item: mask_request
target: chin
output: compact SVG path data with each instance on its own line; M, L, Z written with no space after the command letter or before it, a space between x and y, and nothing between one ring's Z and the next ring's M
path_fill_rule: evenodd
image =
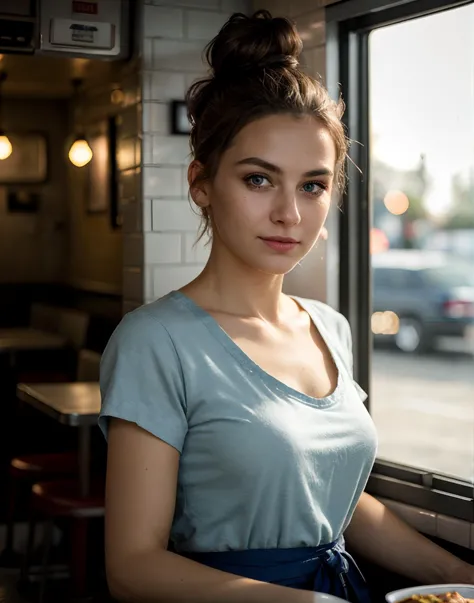
M257 263L256 261L248 262L249 266L262 273L275 276L278 275L286 275L294 269L300 260L299 258L279 256L281 257L267 258L262 258Z
M242 264L248 267L250 270L273 276L287 274L293 270L309 251L306 247L287 253L279 253L266 252L260 248L255 249L251 244L244 244L237 248L227 247L232 255Z

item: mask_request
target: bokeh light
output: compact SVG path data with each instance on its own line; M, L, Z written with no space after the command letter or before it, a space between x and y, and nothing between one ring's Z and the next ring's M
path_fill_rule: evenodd
M370 251L371 255L372 255L386 251L389 249L389 241L385 233L381 230L377 228L372 228L370 232Z
M394 215L402 215L408 210L409 206L409 200L406 194L399 190L391 190L386 193L384 200L384 204L388 211Z
M371 321L371 329L373 334L378 335L394 335L398 333L399 329L399 318L397 314L391 311L386 311L384 312L376 312L372 314Z

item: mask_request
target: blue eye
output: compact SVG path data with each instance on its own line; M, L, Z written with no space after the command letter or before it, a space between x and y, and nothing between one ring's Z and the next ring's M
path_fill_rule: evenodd
M264 184L267 179L267 178L261 175L256 174L249 176L246 180L248 181L247 182L256 187L260 187Z
M309 182L305 184L304 183L303 188L304 192L311 194L317 193L318 192L322 190L322 189L321 185L315 182Z

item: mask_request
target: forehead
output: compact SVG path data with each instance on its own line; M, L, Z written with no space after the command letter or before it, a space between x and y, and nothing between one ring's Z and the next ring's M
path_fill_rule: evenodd
M251 122L239 131L230 147L225 154L227 161L236 162L246 157L259 157L279 167L284 171L296 170L302 172L313 170L318 167L324 166L333 169L336 161L336 151L334 142L327 128L313 116L272 115Z

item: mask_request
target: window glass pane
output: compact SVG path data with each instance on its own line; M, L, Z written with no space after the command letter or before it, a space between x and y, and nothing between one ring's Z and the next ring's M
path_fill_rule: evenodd
M451 10L377 29L369 35L370 121L370 157L372 225L371 235L373 352L371 410L379 432L381 458L474 481L474 92L474 3Z

